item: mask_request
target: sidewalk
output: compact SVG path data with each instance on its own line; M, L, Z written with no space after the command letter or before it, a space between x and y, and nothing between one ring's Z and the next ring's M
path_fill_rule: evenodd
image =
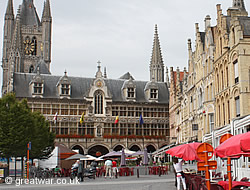
M171 174L159 176L157 175L142 175L138 178L135 176L126 176L115 178L109 178L105 179L104 177L96 178L95 180L86 178L85 177L84 182L74 184L70 184L70 178L52 178L55 180L57 179L64 180L65 184L60 184L54 183L50 184L46 183L42 184L33 184L16 186L15 181L10 185L4 184L0 184L0 189L11 189L44 190L76 190L80 189L89 190L175 190L176 188L174 185L174 173L169 173Z

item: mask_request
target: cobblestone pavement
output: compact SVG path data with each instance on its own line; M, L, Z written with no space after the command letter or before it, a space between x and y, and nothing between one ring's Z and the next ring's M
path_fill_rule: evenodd
M86 179L82 182L73 181L74 184L71 184L69 178L53 178L52 180L48 179L41 181L31 180L28 185L23 181L18 180L16 181L12 181L11 185L4 184L0 184L0 190L7 190L11 189L13 190L17 189L34 190L82 190L80 189L89 190L175 190L174 181L174 175L171 173L167 175L158 176L156 175L141 175L138 179L137 176L132 176L120 177L116 179L112 178L112 179L109 178L105 179L104 177L96 178L95 180L91 179ZM57 182L62 183L64 184L57 184Z

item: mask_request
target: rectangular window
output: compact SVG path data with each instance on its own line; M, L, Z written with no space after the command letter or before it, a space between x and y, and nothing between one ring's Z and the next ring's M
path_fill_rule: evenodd
M239 82L239 78L238 67L238 60L235 60L233 64L234 64L234 69L235 79L235 83L238 83Z
M128 91L127 97L130 98L134 98L135 94L134 92L134 88L128 88L127 91L128 89L127 93Z
M34 94L42 94L42 83L36 83L35 81L34 86Z
M61 87L61 94L64 95L70 95L70 85L68 84L62 84Z
M238 95L235 99L236 113L236 117L239 117L240 115L240 100Z
M157 99L157 89L150 89L150 98L153 99Z
M210 133L213 131L214 127L214 114L209 114L209 125Z
M189 106L190 104L189 108L189 112L192 112L193 110L193 97L191 95L190 99L190 103Z

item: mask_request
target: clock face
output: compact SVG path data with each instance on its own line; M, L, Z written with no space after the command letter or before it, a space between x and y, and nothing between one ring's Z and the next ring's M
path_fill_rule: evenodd
M27 55L32 55L32 54L34 51L35 47L33 42L28 39L27 38L24 42L24 53Z
M97 81L96 86L98 87L102 87L102 82L101 81Z

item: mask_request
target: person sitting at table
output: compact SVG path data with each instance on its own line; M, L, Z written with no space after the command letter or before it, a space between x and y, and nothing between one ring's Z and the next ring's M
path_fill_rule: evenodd
M186 186L184 174L182 169L182 165L184 162L184 160L181 160L179 163L177 158L173 158L173 165L176 173L177 185L177 190L180 190L181 185L181 181L182 179L183 189L186 190Z

